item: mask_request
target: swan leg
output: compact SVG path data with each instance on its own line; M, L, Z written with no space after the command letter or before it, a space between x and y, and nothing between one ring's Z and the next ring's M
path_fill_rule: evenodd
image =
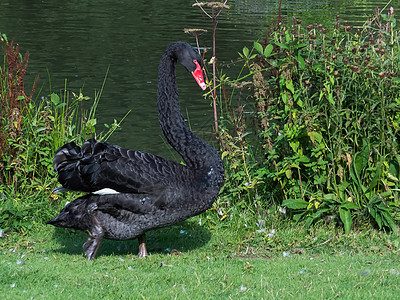
M102 239L104 235L104 231L96 217L92 215L90 215L91 220L93 225L93 227L86 242L84 243L83 248L84 251L89 261L94 259L101 244Z
M139 246L138 257L140 258L144 258L148 255L145 243L146 237L145 238L145 233L144 233L138 237Z

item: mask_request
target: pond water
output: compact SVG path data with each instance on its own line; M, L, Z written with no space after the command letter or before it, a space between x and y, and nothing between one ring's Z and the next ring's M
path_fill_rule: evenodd
M115 1L100 0L96 1L84 0L57 1L43 0L1 0L0 5L0 30L20 44L22 51L30 51L29 74L26 84L27 88L31 85L36 74L40 75L39 87L43 89L42 95L49 94L50 86L53 91L62 90L66 78L69 91L77 91L84 86L83 93L93 98L95 90L100 88L109 65L109 73L97 113L98 131L104 129L103 123L110 123L123 117L126 111L133 110L123 125L123 130L111 137L110 142L126 147L150 152L171 158L168 148L163 142L157 119L157 72L159 59L166 46L172 41L183 40L194 44L194 39L183 32L183 28L202 28L209 29L209 33L201 36L201 45L211 46L210 22L197 7L191 6L194 1L161 0ZM245 46L251 46L253 41L263 37L267 30L267 25L277 13L279 1L263 0L238 0L227 2L232 7L223 13L218 24L217 39L217 55L220 62L228 62L237 58L237 53ZM321 23L327 26L335 24L335 14L340 14L342 19L354 24L360 24L378 7L383 8L389 2L386 11L391 6L400 10L400 0L393 1L351 1L345 0L319 1L303 0L291 1L282 1L282 14L289 18L293 15L303 20L303 24ZM202 98L202 92L188 73L178 70L178 83L183 114L188 116L193 130L199 132L210 132L212 127L212 112L209 103ZM211 140L213 136L202 133L204 139Z

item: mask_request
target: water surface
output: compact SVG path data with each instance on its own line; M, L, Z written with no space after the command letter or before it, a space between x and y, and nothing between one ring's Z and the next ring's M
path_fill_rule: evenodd
M98 131L104 128L102 124L112 123L114 119L120 119L128 110L132 109L132 113L123 125L123 130L112 137L110 141L125 147L151 152L162 156L171 157L171 153L162 140L157 118L157 72L159 59L166 46L172 41L183 40L194 44L194 39L183 33L183 28L201 28L210 29L211 25L208 19L200 13L199 9L191 6L194 1L160 0L148 1L106 1L72 0L68 1L32 0L27 1L13 0L1 0L0 5L0 30L20 44L23 51L30 50L29 73L25 87L29 87L35 74L40 74L39 86L43 88L43 94L49 93L51 84L51 90L62 90L66 78L69 90L77 91L84 86L84 94L93 97L95 89L100 88L108 66L110 70L97 115ZM277 13L279 1L265 0L238 0L229 2L231 9L224 12L219 22L217 37L217 53L220 62L227 63L237 58L237 53L245 46L251 46L254 40L263 37L268 30L267 25ZM371 15L375 7L384 7L387 1L354 1L336 0L330 1L288 0L282 2L282 14L290 18L294 15L303 20L304 24L321 23L327 26L333 26L336 13L354 24L361 24L367 15ZM192 129L199 132L210 132L212 124L212 112L209 103L203 100L201 91L188 73L178 69L178 83L183 114L189 116ZM211 33L201 36L202 46L211 46ZM391 1L391 6L400 9L400 0ZM201 134L207 140L212 140L212 135ZM48 79L47 70L52 78ZM234 71L224 68L229 73Z

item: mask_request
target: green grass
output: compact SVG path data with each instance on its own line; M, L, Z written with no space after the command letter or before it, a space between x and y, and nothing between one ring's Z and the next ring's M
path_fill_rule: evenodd
M400 276L399 237L372 230L346 236L330 227L315 228L312 232L290 225L275 223L275 235L269 237L272 227L257 231L241 226L237 231L225 229L221 226L210 230L198 224L199 217L174 226L150 232L147 243L150 256L145 259L137 259L137 241L104 241L95 261L87 261L83 255L81 247L86 238L84 233L49 227L43 227L29 236L11 235L1 238L0 261L0 295L2 299L83 299L90 297L96 299L304 299L328 299L332 298L351 299L393 299L400 294L399 280Z

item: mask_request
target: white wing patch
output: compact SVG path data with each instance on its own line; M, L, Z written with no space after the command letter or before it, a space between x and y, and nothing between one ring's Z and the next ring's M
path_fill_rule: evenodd
M103 189L93 192L92 193L92 194L99 195L104 195L119 194L119 192L109 188L103 188Z

